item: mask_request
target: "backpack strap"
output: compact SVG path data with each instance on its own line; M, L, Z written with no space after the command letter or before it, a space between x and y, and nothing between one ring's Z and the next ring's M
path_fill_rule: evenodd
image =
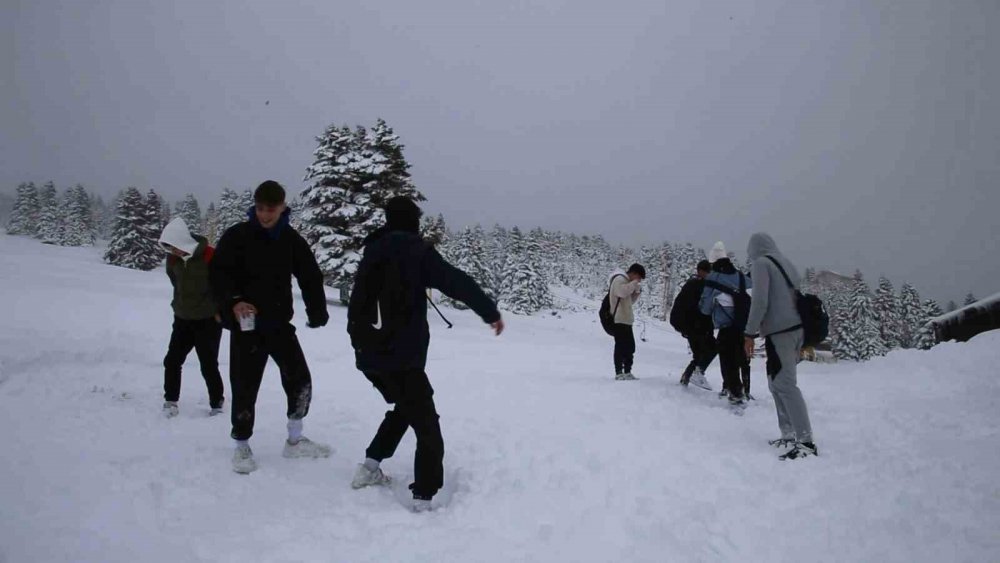
M608 292L611 296L611 290L615 277L626 277L622 274L614 274L611 279L609 283L609 287ZM612 312L612 319L615 317L622 298L617 298L614 310Z
M778 269L784 278L787 284L790 289L795 290L795 286L791 281L788 275L784 269L776 259L769 255L764 256L773 263Z

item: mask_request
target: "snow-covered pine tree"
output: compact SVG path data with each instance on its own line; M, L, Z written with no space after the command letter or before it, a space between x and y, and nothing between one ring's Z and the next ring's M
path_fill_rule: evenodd
M218 213L214 202L210 202L205 214L203 221L204 229L204 235L208 241L215 242L221 234L219 231Z
M873 304L881 339L886 349L890 350L900 347L900 308L894 288L890 280L883 276L879 278L879 283Z
M170 209L169 205L152 187L146 194L144 201L143 214L147 221L145 229L155 232L155 237L158 241L159 234L169 221L169 217ZM167 220L164 219L164 213L167 213Z
M39 211L37 238L46 244L61 245L63 237L63 209L53 182L49 181L39 191Z
M226 187L222 192L217 209L217 237L211 240L217 241L227 229L246 220L248 206L244 206L245 198L238 193Z
M334 287L345 287L350 285L360 259L360 252L364 238L384 222L383 212L373 201L370 191L372 186L364 186L361 168L367 165L363 162L362 147L358 137L347 127L330 126L316 139L318 146L314 152L315 162L308 167L304 181L311 183L302 193L301 234L311 246L327 283Z
M447 228L443 216L440 214L436 216L426 216L422 218L421 231L421 235L424 240L441 251L441 247L447 238Z
M128 187L118 198L115 222L109 244L104 256L105 261L113 265L142 270L152 270L161 263L163 254L149 238L149 232L147 203L136 188Z
M187 225L190 232L196 234L202 234L202 214L200 206L197 200L193 194L188 193L181 202L177 203L175 207L173 216L182 218Z
M485 242L486 250L491 259L490 264L492 270L493 290L494 297L499 301L503 298L501 281L503 277L503 272L506 264L510 233L502 226L496 223L491 230Z
M160 212L161 228L166 226L172 219L172 213L170 205L165 199L160 202Z
M370 191L374 203L380 207L391 197L404 196L418 202L427 200L413 183L409 171L411 166L406 160L403 154L404 145L399 142L399 137L383 119L378 118L374 127L366 133L363 128L358 128L359 133L364 136L362 140L363 154L371 159L370 167L363 167L363 183L375 182Z
M524 237L517 226L510 230L507 257L501 282L501 306L513 313L530 315L543 308L551 305L551 295L545 281L538 271L538 266L533 258L538 254L537 244Z
M901 287L899 303L900 309L900 343L903 348L914 348L916 345L916 336L922 326L923 310L923 306L919 294L913 286L905 282Z
M926 300L923 304L923 323L917 335L916 347L922 350L927 350L935 346L938 342L934 326L931 320L941 315L942 311L936 301L932 300Z
M958 310L958 305L954 300L950 300L947 305L946 310L947 308L947 312L952 312Z
M478 224L475 228L466 227L454 238L454 242L451 246L451 261L454 266L466 273L476 281L490 298L496 300L492 289L493 283L491 266L488 262L488 255L483 244L483 230ZM465 304L447 299L447 302L456 308L465 309Z
M37 236L40 208L38 189L33 182L18 184L14 205L6 227L7 234Z
M64 231L62 237L62 244L66 246L88 246L93 245L96 239L96 231L95 222L92 214L91 201L90 197L82 185L77 184L67 190L64 196L63 209L63 219Z
M978 300L971 292L966 295L966 296L964 300L963 306L966 306L971 305L977 302Z
M163 257L163 252L159 246L158 240L166 223L163 219L162 213L164 200L152 187L147 193L145 197L143 215L144 221L140 224L148 240L154 258L158 261Z
M849 333L848 347L843 351L849 359L860 361L867 360L875 356L880 356L886 354L886 349L882 342L869 288L860 271L855 273L855 280L847 316L847 329Z
M842 360L854 359L854 352L857 348L850 325L848 318L848 312L846 307L841 307L834 311L830 310L830 335L829 340L832 352L835 357Z

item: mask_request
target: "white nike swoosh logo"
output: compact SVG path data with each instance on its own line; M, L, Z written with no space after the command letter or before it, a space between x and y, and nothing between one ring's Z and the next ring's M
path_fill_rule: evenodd
M382 328L382 320L380 312L380 307L377 302L376 308L377 314L377 319L376 323L373 324L373 327L377 330Z

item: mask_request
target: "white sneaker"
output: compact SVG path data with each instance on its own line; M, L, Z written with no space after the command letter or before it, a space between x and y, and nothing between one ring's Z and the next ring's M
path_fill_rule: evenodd
M370 486L388 486L391 482L390 477L379 468L371 470L363 464L359 464L358 468L352 481L351 485L353 489L359 489Z
M232 467L234 472L241 474L249 474L257 469L257 465L253 457L253 453L249 445L238 445L234 453L232 460Z
M332 451L330 446L314 442L303 436L297 442L293 443L286 441L282 455L286 458L322 458L329 457Z
M211 408L210 411L209 416L214 416L225 413L222 407L214 407L216 408Z
M177 401L166 401L163 406L163 413L166 418L173 418L179 414L179 409Z
M423 499L413 499L412 503L410 508L412 512L417 513L429 512L434 509L431 504L431 500Z
M628 373L623 374L623 379L626 380L632 381L638 379L630 372L626 372Z
M695 370L690 379L689 383L698 387L706 390L711 391L712 389L705 376L704 372L699 370Z

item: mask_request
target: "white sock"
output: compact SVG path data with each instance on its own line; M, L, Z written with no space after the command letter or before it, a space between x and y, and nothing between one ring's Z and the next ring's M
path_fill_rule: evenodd
M302 419L289 419L287 424L288 436L288 442L294 444L298 442L302 437L303 423Z
M366 458L363 464L369 471L376 471L380 467L380 462L374 459L370 458Z

